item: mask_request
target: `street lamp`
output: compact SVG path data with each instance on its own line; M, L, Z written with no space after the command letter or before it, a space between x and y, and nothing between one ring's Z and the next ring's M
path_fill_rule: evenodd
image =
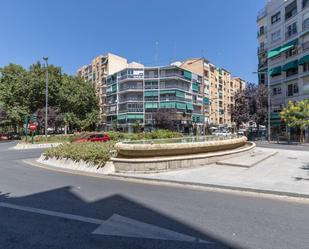
M253 74L264 75L266 76L267 84L267 89L268 105L268 129L267 127L268 131L268 141L269 143L271 139L271 135L270 120L270 112L271 114L270 105L271 104L270 97L270 82L268 77L268 73L267 71L265 72L253 72Z
M48 57L43 57L44 62L45 60L46 72L46 81L45 98L45 133L46 143L47 141L47 137L48 121Z

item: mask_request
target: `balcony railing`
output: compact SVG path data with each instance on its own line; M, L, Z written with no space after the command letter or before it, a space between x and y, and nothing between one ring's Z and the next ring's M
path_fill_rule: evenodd
M258 48L257 50L258 54L265 52L266 52L266 48L264 46L262 47L258 47Z
M261 30L257 32L257 36L258 38L266 34L267 32L266 33L266 28L262 29Z
M302 25L303 29L303 31L305 31L309 29L309 19L306 19L303 23Z
M266 16L267 14L267 10L265 6L264 8L259 11L257 16L257 20L259 20Z
M119 91L132 90L142 90L143 88L143 86L131 85L127 86L121 87L120 86Z
M294 29L290 31L287 31L285 34L285 39L289 39L293 37L297 36L297 31L298 30Z
M181 101L185 101L185 98L175 96L171 96L169 97L160 97L160 101L176 101L174 100L178 101L176 100Z
M164 85L166 86L161 86L161 89L181 89L186 91L190 91L190 88L188 87L186 87L178 85Z
M119 102L123 102L134 101L143 101L143 98L136 98L132 97L130 98L123 98L119 100Z
M302 47L303 51L307 51L309 48L309 41L305 42L302 44Z

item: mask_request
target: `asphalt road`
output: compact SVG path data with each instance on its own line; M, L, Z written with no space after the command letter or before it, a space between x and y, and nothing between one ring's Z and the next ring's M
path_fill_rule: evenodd
M284 249L309 249L309 201L304 200L296 201L290 199L274 198L266 198L260 195L247 195L207 190L198 190L176 187L144 184L111 179L103 179L52 171L28 165L22 162L23 159L38 157L42 150L13 151L8 149L13 143L0 143L0 248L42 249L47 248L79 249L84 248L124 249L135 248L159 249L178 248L221 248Z

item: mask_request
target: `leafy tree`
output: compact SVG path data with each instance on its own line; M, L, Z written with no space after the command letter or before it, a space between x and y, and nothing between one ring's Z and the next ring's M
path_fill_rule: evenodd
M236 93L234 97L235 101L233 108L231 108L231 114L233 122L235 122L238 128L242 123L246 123L250 121L255 122L258 126L266 123L267 115L267 90L264 85L258 85L251 83L247 83L246 88Z
M154 114L154 118L156 127L160 129L172 130L172 131L177 129L175 122L178 118L177 117L177 113L176 109L171 109L159 108Z
M75 129L93 129L98 121L98 106L95 91L92 85L77 77L62 74L61 68L51 65L48 68L49 79L48 92L49 107L48 111L49 125L54 127L65 124ZM29 70L25 70L21 65L10 64L0 70L0 102L3 103L3 108L7 110L8 118L11 123L16 129L20 127L26 115L37 113L39 117L39 123L42 125L45 121L45 105L46 69L38 62L30 66Z
M286 122L289 127L295 127L299 128L301 133L300 140L301 143L305 142L304 132L305 128L309 126L309 99L305 99L307 100L299 101L295 102L289 101L288 105L280 112L280 117Z

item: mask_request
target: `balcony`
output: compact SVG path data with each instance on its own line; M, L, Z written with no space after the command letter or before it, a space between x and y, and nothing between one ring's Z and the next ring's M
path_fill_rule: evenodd
M137 101L143 101L143 98L129 97L127 98L122 98L118 101L121 103L123 102L127 102L134 101L132 102Z
M182 85L178 85L174 84L176 85L165 85L161 86L161 89L179 89L187 91L190 91L190 87L180 86Z
M298 32L297 34L297 29L292 29L294 30L287 31L285 34L285 39L287 40L292 38L296 36L297 36Z
M259 29L261 30L257 32L257 38L262 37L264 35L266 35L267 31L266 33L266 28L262 29Z
M142 91L143 90L143 86L135 85L126 85L128 86L123 86L119 88L119 91L134 90L138 90Z
M304 52L305 51L309 50L309 41L305 42L302 44L302 48Z
M259 54L263 53L267 51L265 47L263 46L259 47L258 46L257 53Z
M306 18L308 19L304 20L302 25L303 31L305 31L309 30L309 18Z
M261 20L263 18L267 15L267 10L265 6L264 8L259 11L257 17L257 21Z

